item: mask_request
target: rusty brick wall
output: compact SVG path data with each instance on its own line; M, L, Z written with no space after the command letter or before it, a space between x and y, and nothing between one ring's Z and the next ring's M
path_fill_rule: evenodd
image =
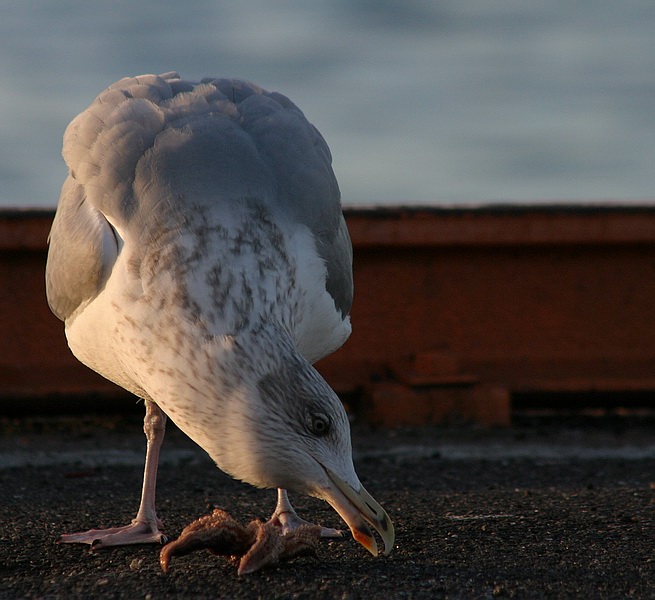
M655 207L648 206L556 207L501 207L442 209L350 209L345 212L353 241L356 294L352 312L353 334L341 350L319 363L318 367L338 392L363 396L362 414L375 423L386 425L438 421L455 414L489 423L508 423L512 393L530 391L598 391L655 390ZM49 312L44 295L46 240L52 217L49 211L0 211L0 398L11 399L46 397L63 404L68 395L88 393L119 394L120 390L78 363L66 347L62 324Z

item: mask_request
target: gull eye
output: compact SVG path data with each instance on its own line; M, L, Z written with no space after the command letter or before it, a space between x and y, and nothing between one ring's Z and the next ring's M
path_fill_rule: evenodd
M309 415L308 425L311 432L315 435L320 437L325 435L329 432L330 428L330 422L329 418L325 415L320 413Z

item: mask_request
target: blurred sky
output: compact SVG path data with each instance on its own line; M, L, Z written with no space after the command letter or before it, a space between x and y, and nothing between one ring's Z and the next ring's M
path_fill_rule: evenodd
M345 204L415 204L608 200L643 201L655 199L655 3L651 0L442 0L306 0L260 1L187 0L178 3L147 0L13 0L3 2L0 23L0 186L0 206L55 206L66 171L60 155L62 133L69 121L105 87L122 76L176 70L184 77L237 76L288 95L320 130L330 145Z

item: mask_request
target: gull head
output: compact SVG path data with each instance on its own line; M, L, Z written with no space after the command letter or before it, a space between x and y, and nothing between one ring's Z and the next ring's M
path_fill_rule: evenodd
M283 488L325 500L331 505L347 524L356 540L374 555L378 555L378 546L372 530L378 533L384 545L384 554L388 554L393 547L395 536L392 522L383 508L366 490L356 474L353 463L349 421L341 401L321 376L295 349L292 343L262 344L261 334L248 353L237 350L232 358L240 362L243 379L229 393L231 404L221 428L223 433L215 438L220 447L208 451L219 467L236 478L261 488ZM234 343L235 348L244 350L244 340Z

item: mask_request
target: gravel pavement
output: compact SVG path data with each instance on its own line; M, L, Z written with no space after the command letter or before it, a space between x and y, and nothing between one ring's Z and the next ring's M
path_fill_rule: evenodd
M205 551L173 559L168 575L159 567L159 546L138 546L92 551L84 545L56 545L59 534L93 527L125 524L133 517L138 503L145 443L137 416L112 417L19 419L0 419L0 598L312 598L609 598L655 598L655 429L651 422L624 424L530 423L504 430L446 427L377 431L354 427L355 465L363 483L390 514L397 531L396 547L390 556L374 558L350 538L322 543L317 558L303 557L240 578L230 563ZM242 521L269 516L274 506L275 492L255 489L224 476L197 447L171 426L164 445L159 477L158 510L169 538L174 539L188 522L220 506ZM328 526L340 526L339 517L327 504L292 494L292 499L300 515Z

